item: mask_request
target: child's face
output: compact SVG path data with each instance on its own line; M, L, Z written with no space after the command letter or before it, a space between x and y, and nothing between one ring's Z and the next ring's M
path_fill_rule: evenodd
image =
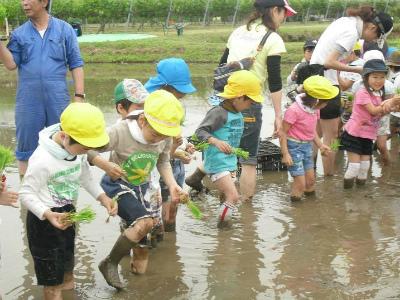
M70 138L69 136L65 134L63 139L63 143L62 145L65 150L73 156L86 154L88 151L93 149L82 145L78 143L70 144Z
M141 115L138 120L139 124L139 126L142 130L142 133L145 140L150 144L154 144L159 142L169 137L167 136L162 134L153 129L149 123L146 120L143 115Z
M236 111L240 112L244 110L248 109L253 105L251 104L255 103L252 99L246 96L243 96L238 98L232 99L232 104Z
M377 91L383 88L385 82L386 74L382 72L372 72L374 73L370 73L368 77L368 83L369 87L376 91Z
M304 59L308 62L310 61L313 53L314 48L306 48L304 52Z

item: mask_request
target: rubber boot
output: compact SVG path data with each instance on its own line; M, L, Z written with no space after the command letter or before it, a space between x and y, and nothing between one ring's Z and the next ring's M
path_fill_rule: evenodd
M354 183L354 178L350 178L348 179L344 178L344 189L351 189L353 187Z
M118 265L120 261L131 249L137 245L137 243L130 240L125 236L121 234L116 242L113 247L109 255L105 259L100 262L99 267L100 272L102 273L107 283L111 286L117 289L121 289L126 286L121 282L118 271Z
M298 196L295 196L291 195L290 198L291 202L300 202L302 198Z
M366 183L366 179L362 179L356 178L356 185L359 186L365 186Z
M202 183L202 180L206 175L203 171L198 168L197 167L193 174L187 177L186 176L185 182L186 184L197 191L201 192L203 190L204 186Z

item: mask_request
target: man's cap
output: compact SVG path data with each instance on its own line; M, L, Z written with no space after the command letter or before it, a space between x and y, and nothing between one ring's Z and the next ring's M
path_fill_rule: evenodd
M157 90L149 95L146 100L144 104L144 115L152 128L159 133L164 135L173 137L178 136L181 132L181 124L184 117L184 110L181 103L179 101L173 94L164 90Z
M286 11L286 16L289 17L294 15L297 13L289 4L287 0L255 0L254 5L254 6L258 11L262 11L267 8L270 7L274 7L276 6L280 7L284 7Z
M76 102L68 105L61 115L60 120L62 130L81 145L92 148L96 148L104 146L109 142L109 137L106 131L106 126L103 113L96 107L88 103L82 103Z
M396 67L400 66L400 51L395 51L393 52L392 52L388 59L386 63L389 66L396 66Z
M115 104L122 100L126 99L133 103L138 104L143 104L145 100L149 94L140 81L133 79L124 79L115 86L114 93L114 98L113 100Z
M362 76L365 76L371 73L378 72L388 73L388 68L385 63L384 60L378 59L372 59L368 61L364 64L364 65L362 73Z
M187 64L183 59L179 58L168 58L160 61L157 65L157 74L155 77L151 77L144 85L148 92L153 92L161 88L166 85L172 86L174 88L179 92L184 94L188 94L196 92L196 88L192 84L191 76L189 68Z
M306 93L312 97L321 100L330 100L336 97L339 93L339 88L333 85L332 84L328 79L322 76L316 75L315 75L306 79L303 83L303 87Z
M260 80L252 72L245 70L239 70L241 71L234 72L228 79L227 83L224 88L223 92L217 95L225 99L230 99L243 96L246 96L258 103L262 103L263 99Z

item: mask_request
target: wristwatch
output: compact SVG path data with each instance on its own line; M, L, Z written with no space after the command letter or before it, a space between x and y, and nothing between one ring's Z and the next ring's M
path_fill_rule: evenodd
M84 94L77 93L73 94L76 96L74 97L78 97L84 99L85 99L86 95L87 94L82 93Z

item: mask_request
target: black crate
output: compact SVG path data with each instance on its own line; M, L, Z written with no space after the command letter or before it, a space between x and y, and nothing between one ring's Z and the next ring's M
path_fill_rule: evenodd
M259 144L259 149L257 159L257 169L260 171L278 171L287 170L287 166L282 163L282 157L280 147L276 145L267 139L268 140L261 140Z

